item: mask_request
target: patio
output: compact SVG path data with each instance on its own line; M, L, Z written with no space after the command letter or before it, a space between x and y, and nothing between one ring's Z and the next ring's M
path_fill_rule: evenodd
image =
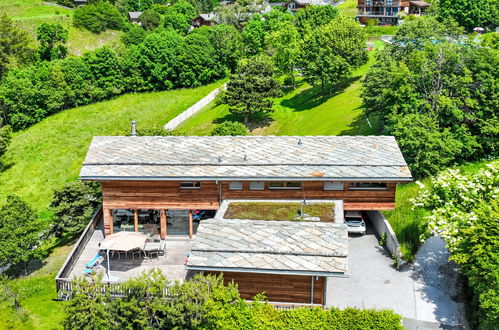
M184 265L187 255L191 249L192 241L186 236L178 236L166 240L166 255L155 256L151 259L137 256L133 260L130 253L126 259L123 255L119 260L117 256L110 258L110 270L111 278L116 278L118 282L138 276L144 271L154 268L160 269L171 282L177 280L182 281L186 278L187 272ZM68 278L84 276L85 264L92 260L99 251L99 244L104 238L103 227L102 229L102 221L96 228L70 272ZM107 261L105 257L96 271L105 273L107 269Z

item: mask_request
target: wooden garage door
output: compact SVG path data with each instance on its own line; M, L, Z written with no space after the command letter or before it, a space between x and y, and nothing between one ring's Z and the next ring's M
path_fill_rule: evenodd
M253 273L224 272L224 285L232 281L238 284L240 294L242 298L250 300L258 293L264 293L270 302L282 302L311 304L311 293L312 277L308 276L284 275L265 274ZM324 277L314 277L314 304L324 304ZM220 274L220 272L207 272L207 274Z

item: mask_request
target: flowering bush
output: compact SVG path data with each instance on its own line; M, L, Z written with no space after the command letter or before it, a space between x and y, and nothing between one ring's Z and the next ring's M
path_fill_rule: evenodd
M499 206L498 198L499 190L499 172L498 161L487 165L475 175L462 175L459 170L448 170L441 173L432 180L429 187L425 187L422 183L417 182L421 189L420 193L413 201L414 208L421 207L426 209L431 213L426 217L427 223L427 232L421 237L422 241L429 235L437 235L444 239L451 253L451 259L460 265L462 271L467 277L474 296L472 303L476 307L474 317L480 328L496 328L499 324Z

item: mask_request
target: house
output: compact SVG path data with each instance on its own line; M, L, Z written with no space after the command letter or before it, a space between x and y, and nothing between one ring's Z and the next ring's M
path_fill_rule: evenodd
M186 265L177 265L187 271L217 274L223 273L225 281L236 281L243 297L249 299L261 292L265 292L269 300L282 304L325 304L327 278L346 275L348 260L347 226L343 223L344 210L394 210L397 184L412 181L411 174L394 138L390 136L158 136L98 136L93 138L80 173L80 180L101 182L102 186L102 233L100 237L122 231L139 231L154 239L184 239L189 241L190 256ZM295 208L300 219L277 219L265 212L251 217L228 216L234 205L265 205L272 209ZM305 214L311 208L323 208L332 214L316 219ZM83 241L96 241L85 231ZM64 273L69 274L72 266L66 262ZM206 214L208 219L199 221L199 214ZM70 255L67 260L78 259Z
M310 5L321 6L329 5L332 4L325 0L290 0L286 2L283 5L286 9L292 12L294 12L300 9L302 9Z
M403 13L406 14L422 15L426 9L431 5L423 1L393 0L358 0L358 11L357 18L363 25L370 19L378 19L381 24L397 24L399 15Z
M141 23L139 17L141 16L142 12L128 12L128 17L130 22L136 24L141 25Z
M87 4L87 0L73 0L74 4L77 6L82 6Z
M198 14L193 20L193 21L192 25L195 27L207 26L211 26L215 24L216 15L213 13L209 13L207 14Z

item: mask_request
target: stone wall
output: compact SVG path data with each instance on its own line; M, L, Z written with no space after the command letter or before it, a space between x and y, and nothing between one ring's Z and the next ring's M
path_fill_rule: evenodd
M401 265L403 261L401 258L400 245L396 236L390 224L383 214L379 211L366 211L371 222L373 226L378 234L380 238L386 233L386 247L392 255L396 258L397 262L397 268Z

